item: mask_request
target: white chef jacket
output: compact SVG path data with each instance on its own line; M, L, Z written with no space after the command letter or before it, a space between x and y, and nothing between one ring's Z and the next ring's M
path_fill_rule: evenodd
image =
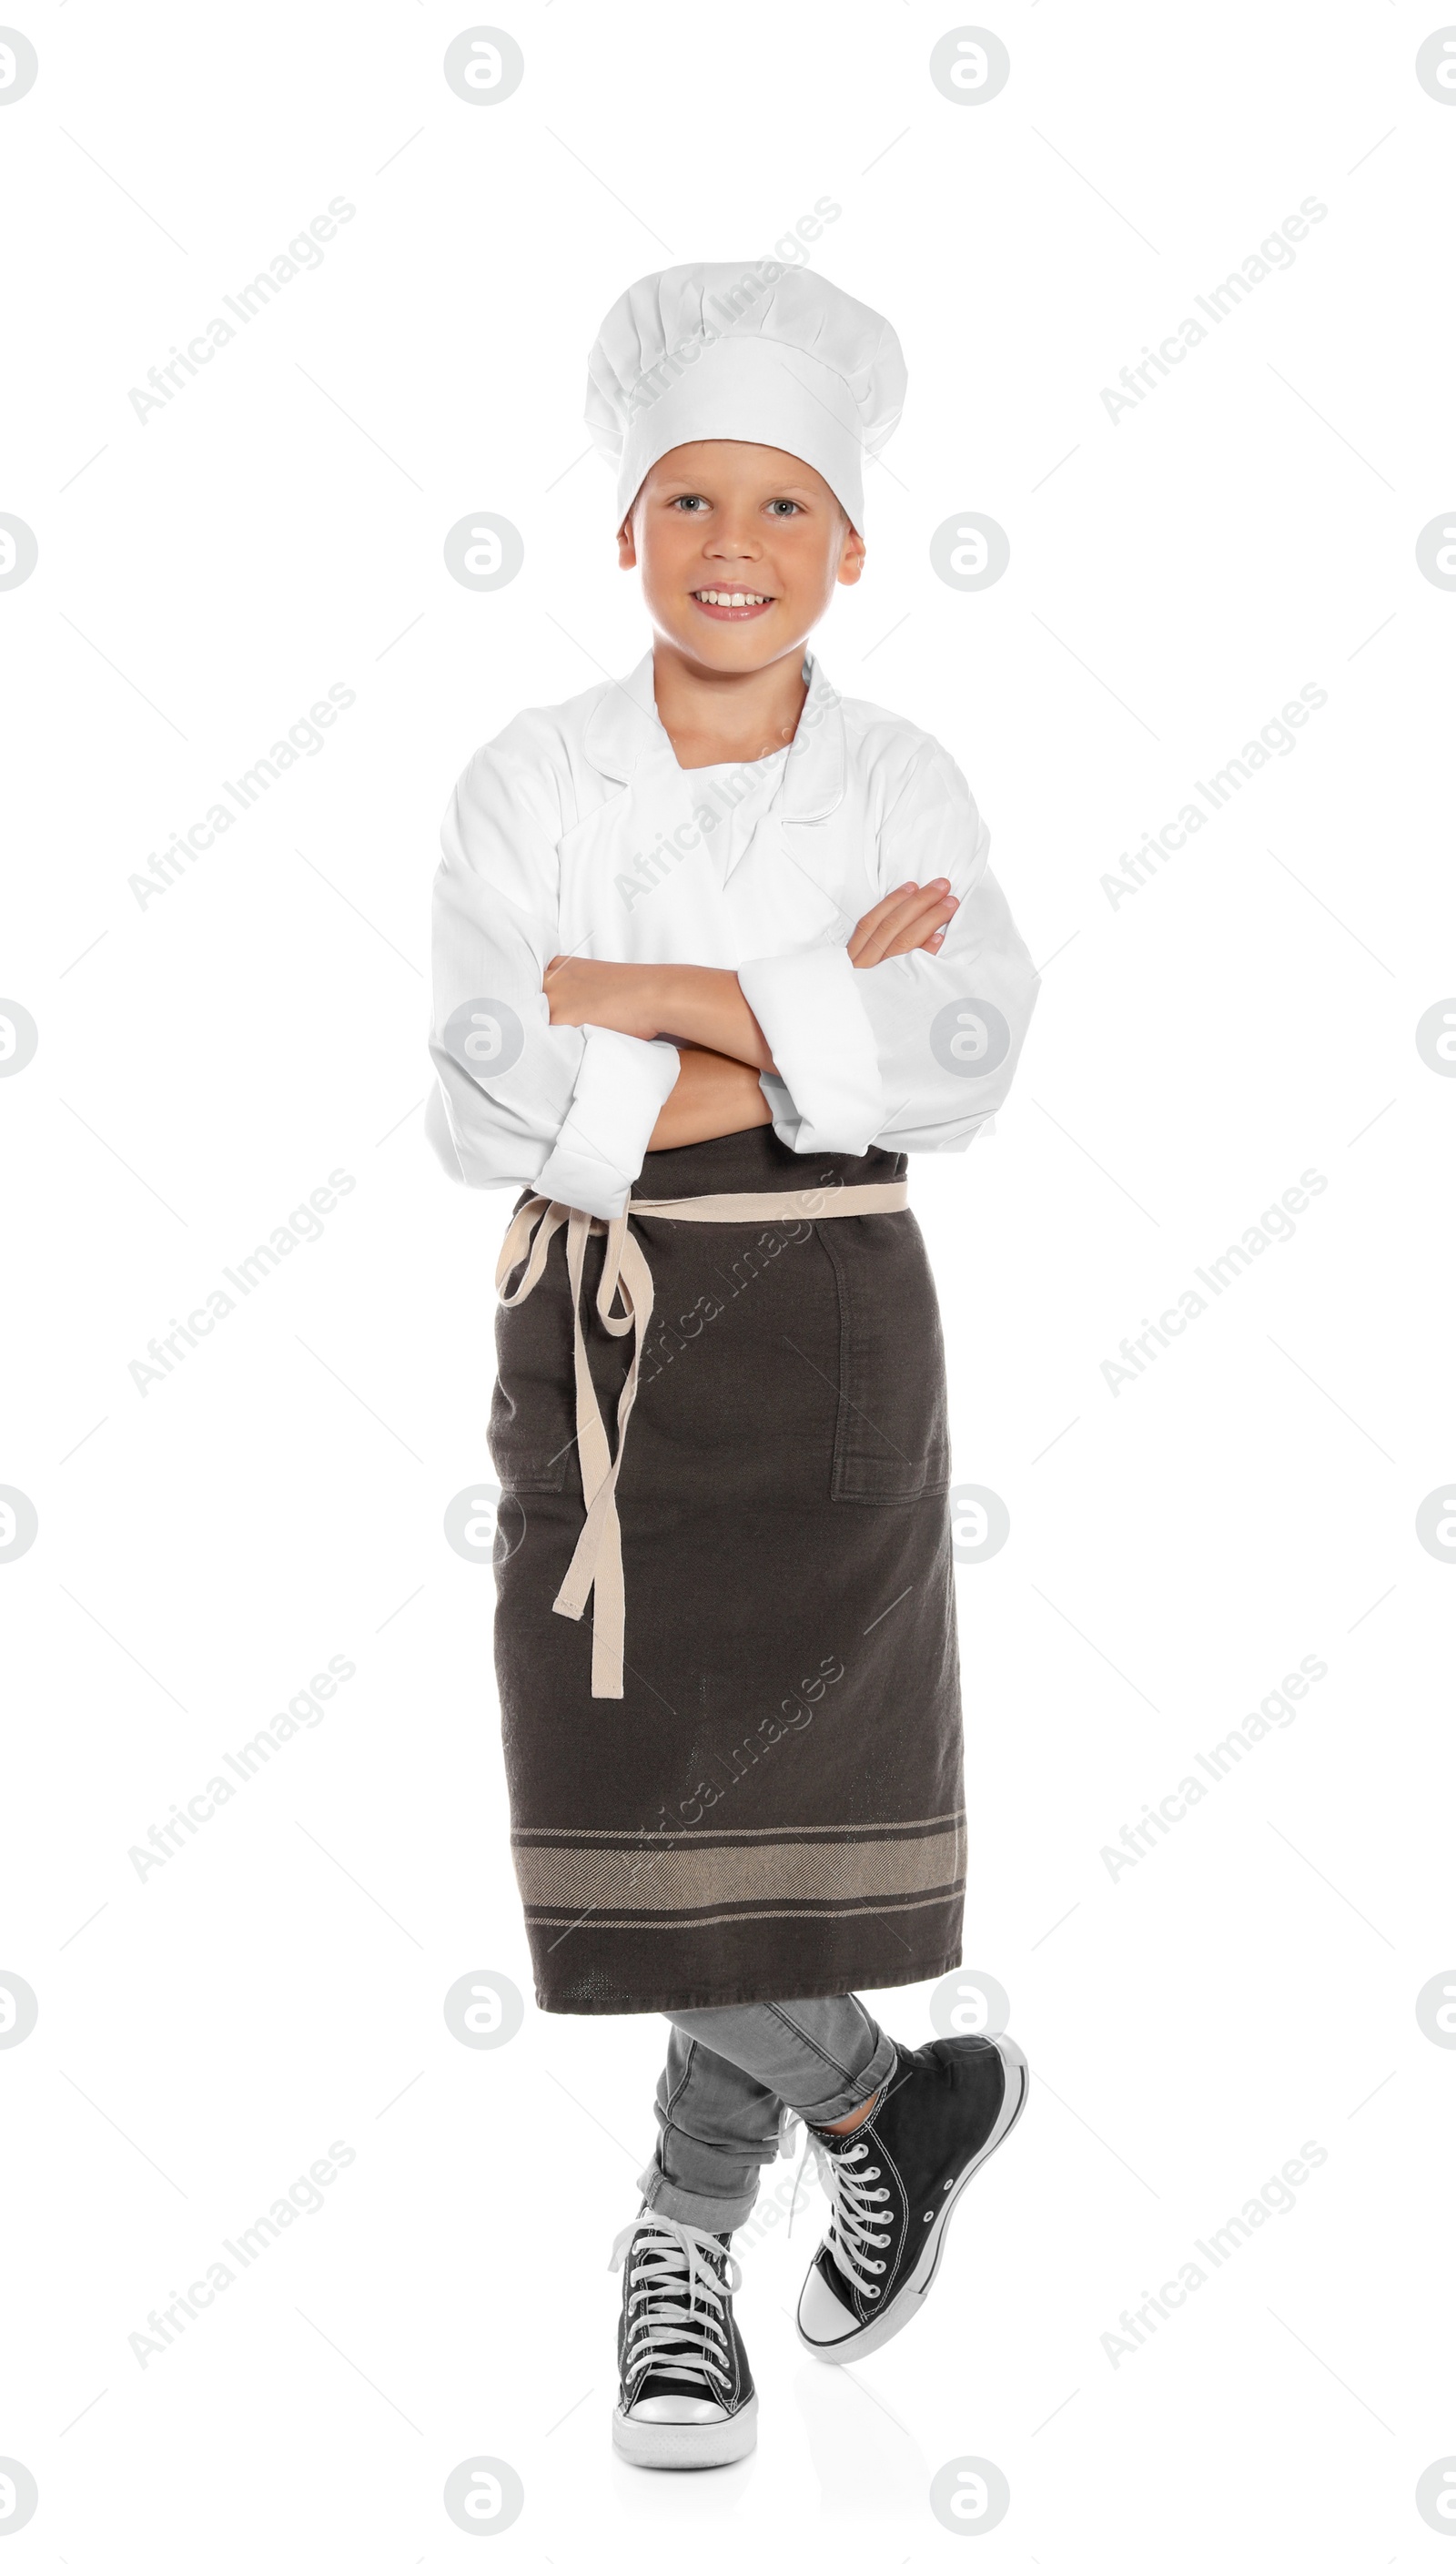
M796 1155L965 1148L1005 1098L1039 983L999 888L986 868L989 835L955 763L936 740L894 714L837 695L814 657L805 658L808 696L791 746L754 765L682 769L656 710L650 653L626 681L605 683L561 705L522 712L469 762L446 813L435 893L432 1054L439 1078L426 1130L448 1173L474 1185L522 1185L607 1219L623 1210L656 1121L679 1073L677 1047L592 1025L552 1027L541 979L554 954L616 962L693 963L734 970L775 1062L760 1080L777 1135ZM895 887L946 876L959 903L941 947L855 969L845 948L857 921Z

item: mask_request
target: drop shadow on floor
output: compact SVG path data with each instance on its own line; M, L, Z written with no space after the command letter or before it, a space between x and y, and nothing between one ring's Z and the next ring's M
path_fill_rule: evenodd
M793 2391L818 2478L826 2517L925 2518L932 2470L913 2432L878 2385L871 2386L851 2367L816 2363L800 2373Z

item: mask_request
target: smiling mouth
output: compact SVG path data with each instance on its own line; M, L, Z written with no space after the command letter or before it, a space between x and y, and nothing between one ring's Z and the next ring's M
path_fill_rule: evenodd
M747 619L766 611L775 600L773 596L746 588L731 586L714 586L690 592L696 605L717 619Z

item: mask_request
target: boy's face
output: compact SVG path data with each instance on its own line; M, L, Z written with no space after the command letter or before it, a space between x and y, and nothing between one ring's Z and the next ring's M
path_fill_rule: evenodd
M652 468L618 536L620 565L640 567L648 612L659 635L685 656L717 674L757 670L797 650L827 609L835 583L853 584L860 578L866 547L827 483L806 462L773 448L732 441L702 441L675 448ZM753 601L725 604L709 601L724 596Z

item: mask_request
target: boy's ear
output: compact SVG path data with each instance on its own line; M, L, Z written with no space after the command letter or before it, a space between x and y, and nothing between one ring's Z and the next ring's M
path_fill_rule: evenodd
M865 562L867 548L864 537L850 525L847 529L837 573L838 583L853 584L859 582Z
M637 558L632 518L629 514L618 530L617 537L619 566L625 569L636 566Z

